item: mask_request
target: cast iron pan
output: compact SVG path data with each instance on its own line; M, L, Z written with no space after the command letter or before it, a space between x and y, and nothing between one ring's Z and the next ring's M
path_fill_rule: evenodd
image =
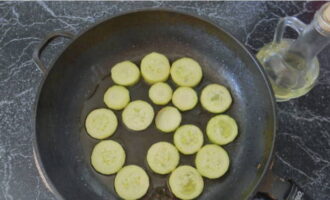
M199 199L222 199L226 200L247 199L252 196L268 168L270 161L275 137L275 111L274 98L269 84L261 68L251 54L235 39L227 32L207 21L188 15L171 11L159 10L147 10L120 15L102 22L76 37L48 70L39 59L40 53L50 40L58 36L73 37L68 33L53 33L36 49L34 59L46 76L39 92L39 98L36 105L35 156L39 169L47 185L59 199L79 200L118 199L113 187L114 175L106 176L97 173L90 165L91 150L98 141L88 136L84 126L85 117L93 109L104 107L103 94L108 87L114 84L110 79L109 71L115 63L125 60L130 60L138 64L143 56L154 51L165 54L171 61L184 56L193 58L201 64L204 78L196 89L199 93L207 83L219 83L229 88L234 100L233 105L226 113L235 118L239 126L239 137L232 143L223 147L229 152L231 163L230 171L222 178L215 180L205 180L205 189ZM153 125L143 132L131 132L120 122L117 132L110 138L119 142L125 147L127 156L126 165L135 164L144 167L151 179L151 185L147 194L143 199L155 199L157 195L169 199L173 198L167 188L167 177L154 174L147 166L145 159L148 148L157 141L172 141L173 135L159 132ZM214 115L204 111L199 104L193 111L183 112L183 124L190 123L197 124L204 132L207 121ZM129 88L132 100L142 99L149 102L147 93L149 86L142 82ZM193 164L193 156L181 156L180 164ZM121 120L121 112L116 112L117 117ZM154 106L155 111L159 110L160 106ZM169 80L172 87L177 87ZM210 143L205 136L205 143Z

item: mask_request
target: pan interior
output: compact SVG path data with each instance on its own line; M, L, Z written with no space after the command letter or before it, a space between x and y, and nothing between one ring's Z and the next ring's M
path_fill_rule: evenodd
M209 83L218 83L226 86L230 91L233 97L233 105L226 113L238 120L239 136L234 142L223 147L228 151L231 161L230 171L223 177L215 180L204 179L205 187L200 199L245 199L252 194L268 162L273 144L274 114L272 95L260 69L254 60L231 36L209 23L194 17L167 11L145 11L127 14L105 21L79 36L63 53L54 64L41 90L37 111L36 126L37 146L42 164L53 185L64 199L117 199L113 184L115 175L107 176L98 174L90 165L90 157L92 149L98 141L88 136L85 130L84 123L87 114L92 110L97 108L106 107L103 101L103 94L108 87L114 84L110 79L110 68L119 61L130 60L139 65L143 56L154 51L165 54L172 62L176 59L184 56L193 58L201 64L204 76L202 82L195 88L199 95L202 88ZM136 132L129 131L121 122L121 111L115 111L120 122L117 131L110 139L116 140L124 146L127 156L126 164L136 164L146 169L151 181L151 185L147 194L143 199L152 199L154 192L160 188L166 188L168 176L156 175L149 169L145 161L146 153L149 147L157 141L167 141L172 142L173 133L164 134L157 130L153 124L146 131ZM205 134L206 123L214 115L203 110L199 104L193 111L183 112L183 124L191 123L199 126L204 132L205 144L209 142ZM141 81L136 85L129 88L131 100L141 99L151 103L148 97L148 85ZM180 165L185 164L193 165L194 156L181 156ZM156 113L162 106L153 106ZM169 80L168 82L174 90L176 86Z

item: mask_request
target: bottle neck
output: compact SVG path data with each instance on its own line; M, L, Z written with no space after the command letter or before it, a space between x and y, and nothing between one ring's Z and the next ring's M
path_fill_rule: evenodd
M319 23L318 16L316 16L311 24L308 25L302 33L292 44L288 50L288 53L292 53L298 56L302 57L308 61L310 61L327 46L330 42L330 32L327 34L323 29L319 29L321 28Z
M317 54L325 48L330 42L330 3L327 3L316 13L312 22L312 23L307 26L297 39L292 44L288 50L288 53L301 57L308 61L312 61Z

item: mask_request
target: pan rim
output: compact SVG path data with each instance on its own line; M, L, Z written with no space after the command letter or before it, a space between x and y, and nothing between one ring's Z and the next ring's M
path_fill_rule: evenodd
M55 58L49 65L46 72L42 74L42 78L38 87L33 106L33 112L32 116L34 121L33 124L33 131L32 142L33 156L36 166L38 173L47 189L54 195L56 199L64 199L64 198L55 186L46 172L40 156L39 147L37 141L37 119L37 114L40 97L45 82L51 70L56 62L60 57L76 40L89 31L97 27L106 21L110 20L127 15L143 12L163 12L174 13L183 15L194 18L209 24L213 26L226 34L233 40L237 43L239 47L243 49L256 65L266 85L267 91L269 92L271 107L273 116L273 122L272 139L271 146L269 150L269 154L259 178L249 192L245 200L250 198L258 191L256 191L263 179L269 169L270 164L272 161L275 142L277 125L276 108L276 103L274 93L269 80L264 70L261 65L253 54L235 37L210 19L205 17L199 16L195 13L188 13L187 11L183 11L174 9L164 8L141 8L139 9L134 9L116 14L101 20L91 25L84 30L81 31L76 35L72 39L58 54Z

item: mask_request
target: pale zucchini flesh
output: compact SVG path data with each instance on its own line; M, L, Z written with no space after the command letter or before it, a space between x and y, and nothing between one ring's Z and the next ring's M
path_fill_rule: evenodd
M176 147L182 154L189 155L196 153L201 147L202 146L204 141L202 131L196 126L191 124L187 124L182 126L181 126L175 131L174 138L174 143Z
M202 70L198 62L190 58L184 58L186 57L179 59L174 62L171 67L171 77L174 82L179 86L192 87L196 86L201 80L202 78Z
M231 142L237 137L238 133L238 127L236 122L234 119L227 115L218 115L214 117L213 117L208 121L206 131L208 137L211 142L216 144L223 145L227 144Z
M179 163L179 159L180 159L179 153L175 147L171 143L165 142L159 142L154 144L149 148L149 149L147 153L147 162L149 166L155 173L162 174L167 174L174 170Z
M163 82L167 80L169 76L170 72L170 65L169 61L165 55L156 52L152 52L144 57L141 62L141 73L144 79L147 83L152 84L159 82Z
M202 192L204 187L204 183L203 179L196 169L190 166L186 165L182 166L180 166L175 170L171 173L169 180L169 185L172 192L177 198L187 200L194 199L198 197Z
M168 180L168 185L175 197L182 199L196 199L203 192L204 184L202 176L211 179L215 179L224 175L229 170L230 160L228 154L220 145L224 145L233 141L238 136L238 128L235 120L227 115L218 115L210 119L207 124L206 133L210 142L214 143L203 146L204 142L204 136L200 128L192 124L187 124L180 126L182 119L181 111L186 111L194 109L200 100L203 108L212 113L221 113L226 111L232 103L232 97L227 88L218 84L210 84L203 89L199 98L196 92L193 88L201 82L203 75L202 69L198 62L190 58L185 57L177 60L171 66L168 58L164 55L153 51L142 59L140 67L129 61L125 61L118 63L111 68L111 78L116 85L109 87L103 97L104 105L113 110L121 110L123 124L129 129L135 131L141 131L147 129L155 119L155 125L158 130L167 133L174 132L173 144L163 141L152 144L147 152L146 159L149 170L157 174L164 175L171 173ZM91 154L91 164L95 171L105 175L117 174L114 181L114 188L120 198L129 200L144 198L149 188L150 180L145 170L137 165L129 165L124 167L126 156L125 150L119 143L112 140L104 140L95 145ZM115 113L109 109L101 108L90 112L85 120L86 132L95 139L105 139L115 133L118 123ZM124 86L131 86L139 82L140 76L151 86L148 92L149 98L153 104L164 106L172 101L173 106L162 107L155 116L154 109L148 102L141 100L130 101L129 90ZM197 153L195 157L195 168L187 165L178 167L180 160L180 154L189 155ZM174 92L170 85L166 83L169 76L178 87Z
M174 131L180 125L182 118L181 113L175 107L169 106L167 106L163 108L157 113L155 120L156 127L161 131L166 133Z
M135 131L141 131L147 128L152 123L154 116L154 111L151 105L148 103L144 101L140 100L136 100L129 103L125 108L122 114L122 118L123 122L127 127L128 128Z
M118 123L116 115L111 110L103 108L99 108L101 109L96 109L89 113L86 119L85 124L86 130L88 134L92 137L96 139L104 139L111 136L116 130L117 128Z
M124 61L119 63L118 63L111 68L111 77L114 82L119 85L127 86L131 86L138 82L138 81L140 77L140 71L138 67L133 63L129 61Z
M223 86L218 84L208 84L202 91L200 99L203 108L210 112L215 113L220 113L226 111L230 106L232 102L232 98L229 91Z
M130 99L129 91L125 87L116 85L111 87L105 92L104 97L104 103L110 108L116 110L120 110L122 109L129 103Z
M215 179L220 177L224 175L228 170L230 161L229 162L229 157L226 151L221 147L217 145L213 144L208 144L210 145L206 145L199 150L196 156L195 160L195 164L198 171L201 175L207 178L211 179Z
M123 199L128 200L133 200L138 199L142 197L147 193L149 186L149 178L147 174L144 169L136 165L129 165L124 167L123 167L117 174L114 182L115 190L119 196Z
M158 82L160 83L156 83L150 87L149 92L149 97L154 104L159 105L165 105L170 102L171 98L172 100L172 95L173 91L171 87L166 83L162 82Z
M172 98L172 102L179 110L183 111L187 111L192 109L197 105L198 101L198 97L196 91L189 87L178 87L174 92Z
M120 144L112 140L106 140L99 142L94 148L92 152L91 159L91 163L95 170L100 173L103 174L108 175L113 174L120 170L124 164L125 163L126 155L124 150Z

